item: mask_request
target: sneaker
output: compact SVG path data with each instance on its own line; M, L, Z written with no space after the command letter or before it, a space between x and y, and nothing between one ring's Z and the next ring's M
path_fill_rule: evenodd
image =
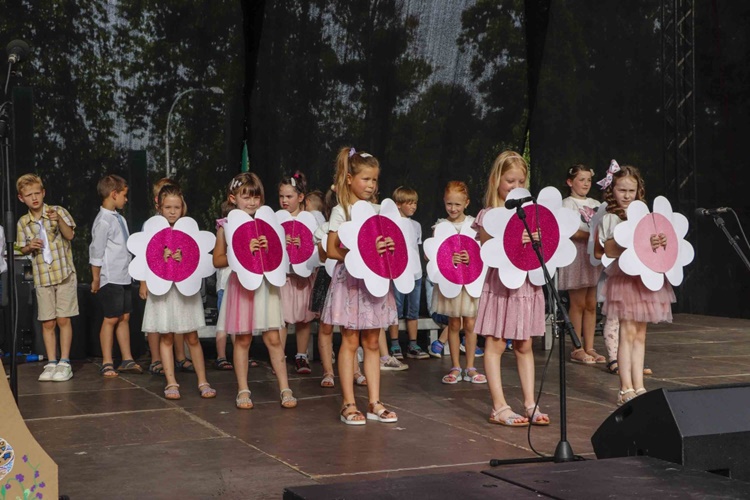
M363 361L363 349L361 346L357 348L357 359L359 363L362 363Z
M506 343L506 351L513 351L514 349L512 340L507 340Z
M389 352L391 356L399 360L404 359L402 351L400 346L393 346L389 347Z
M385 362L381 358L380 365L380 369L383 371L401 371L406 370L410 367L408 365L403 363L391 355Z
M49 363L44 366L43 373L39 375L38 381L42 381L44 382L53 380L53 376L55 372L56 366L57 368L57 363Z
M484 353L483 349L478 346L476 346L475 351L475 357L483 357ZM460 351L463 353L467 352L466 351L465 342L465 337L461 339L460 347Z
M311 369L309 363L306 357L295 357L295 369L297 374L311 374Z
M55 368L54 373L52 377L52 381L59 382L63 382L69 380L73 377L72 369L69 363L65 362L59 362Z
M432 342L428 349L428 354L433 357L438 358L442 358L445 345L437 339L436 341Z
M427 359L430 357L429 354L422 350L418 345L414 346L410 345L407 350L407 357L413 359Z

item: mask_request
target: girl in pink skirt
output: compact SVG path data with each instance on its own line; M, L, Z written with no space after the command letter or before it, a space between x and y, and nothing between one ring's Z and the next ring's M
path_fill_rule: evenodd
M594 171L583 164L576 164L569 169L566 182L571 195L563 200L563 206L575 211L579 215L580 223L578 231L571 237L576 249L576 257L572 264L558 270L558 290L568 290L570 301L569 315L574 328L583 341L583 348L571 351L571 361L584 364L605 363L607 359L594 350L594 339L596 323L597 286L602 270L602 265L594 266L590 263L587 248L590 229L589 224L601 202L587 196L591 187Z
M231 272L226 287L216 329L234 336L234 347L233 360L239 388L235 403L238 409L253 409L253 404L248 384L249 351L253 335L261 335L268 350L271 363L279 382L281 406L285 408L293 408L297 406L297 401L289 387L283 346L280 340L279 330L283 323L279 288L272 285L264 278L259 288L253 291L245 289L241 284L235 272ZM229 186L228 193L228 203L252 216L264 203L264 191L260 179L253 173L242 173L234 177ZM223 226L227 219L216 221L219 225L213 257L214 268L228 267L227 250L227 243Z
M545 303L541 287L533 285L527 279L519 289L507 289L501 281L496 268L490 268L487 273L479 303L474 329L476 333L485 337L485 369L493 404L493 408L489 418L490 423L509 426L549 425L549 416L539 411L534 398L534 356L532 350L532 336L543 336L545 331ZM483 226L483 219L488 210L504 205L507 196L513 188L525 186L528 169L526 162L520 154L512 151L505 151L496 158L492 167L485 196L485 207L478 215L472 227L477 231L482 245L491 238ZM506 348L506 340L512 340L524 400L525 416L515 413L505 399L501 378L501 357ZM521 241L526 244L531 242L525 231ZM538 232L533 237L538 240Z
M327 257L339 261L336 265L321 317L323 323L340 326L342 333L342 344L339 352L338 365L343 397L343 405L340 415L341 421L348 425L364 425L368 419L388 423L397 421L396 413L387 409L380 400L380 366L379 337L381 329L397 322L396 305L392 289L383 297L376 297L369 293L363 280L352 277L346 270L344 259L348 250L342 247L338 233L340 226L349 219L351 206L359 200L369 201L376 195L380 170L378 159L367 153L358 152L353 148L342 148L337 156L335 182L338 205L333 208L329 221L329 233L327 243ZM367 380L369 404L366 418L357 408L354 395L354 360L361 341L364 352L364 369ZM382 241L377 246L380 255L387 250ZM377 212L380 206L374 205Z
M617 404L621 405L646 391L643 380L646 332L646 323L672 322L671 303L675 302L675 295L669 282L665 280L663 288L654 292L646 287L639 276L629 276L621 271L616 260L606 270L604 314L608 317L619 319L620 336L618 352L619 375L621 388L618 395ZM645 196L644 182L637 168L630 166L622 166L620 170L613 173L610 183L605 185L604 197L607 204L607 213L602 220L600 234L606 255L611 258L617 258L626 250L619 246L614 239L615 226L627 218L627 208L633 200L643 200ZM651 235L651 246L655 249L668 243L664 235Z
M308 359L307 353L310 336L310 323L318 316L313 312L309 310L310 297L315 279L315 272L307 277L299 276L290 270L287 276L286 283L281 289L281 295L285 325L281 331L281 339L282 345L286 344L287 331L286 324L294 324L297 349L295 357L295 371L299 374L310 374L311 370ZM293 175L283 177L279 185L279 202L282 209L288 211L294 219L302 212L306 191L306 179L303 173L296 171Z

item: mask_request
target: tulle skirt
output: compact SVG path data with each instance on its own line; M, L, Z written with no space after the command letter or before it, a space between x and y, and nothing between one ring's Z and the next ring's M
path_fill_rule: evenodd
M240 283L236 273L232 272L227 283L216 327L217 331L221 331L234 335L252 334L259 335L266 331L280 329L283 324L281 309L281 301L279 288L269 284L264 277L259 288L254 291L247 290Z
M280 289L281 295L282 313L284 321L289 324L304 323L308 323L316 318L316 314L309 310L309 303L315 277L315 272L310 277L304 278L294 274L287 275L286 284Z
M173 285L166 294L158 296L149 292L144 312L142 331L149 333L157 332L161 334L174 333L187 333L196 331L201 327L205 326L205 318L201 294L197 293L188 297L179 292L179 290Z
M596 286L602 271L602 265L592 266L589 260L589 256L587 252L587 241L573 241L576 248L576 258L570 265L558 270L558 290L571 290L592 287Z
M383 297L375 297L367 290L364 281L352 277L347 271L343 263L339 262L336 266L326 299L321 318L322 323L340 326L347 329L354 330L387 328L387 327L398 322L395 300L392 289Z
M604 293L606 300L602 308L602 313L608 317L647 323L672 322L672 313L671 306L676 300L671 284L665 280L664 285L659 291L653 291L647 288L638 276L630 276L621 271L615 261L607 270L608 275L604 283Z
M436 313L455 318L464 317L471 318L476 317L479 299L470 296L464 287L456 297L450 299L445 297L440 293L439 286L435 285L432 297L432 310Z
M505 339L520 340L526 340L533 336L543 336L545 331L545 304L544 295L541 287L533 285L527 279L519 289L513 290L506 288L500 280L497 269L489 268L479 302L476 320L474 329L477 334Z

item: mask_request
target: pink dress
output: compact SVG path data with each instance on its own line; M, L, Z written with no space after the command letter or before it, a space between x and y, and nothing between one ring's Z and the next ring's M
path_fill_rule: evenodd
M603 293L606 298L602 308L602 313L608 317L646 323L672 322L672 314L671 305L677 300L671 285L665 278L663 287L657 291L650 290L643 283L640 277L627 275L620 269L617 260L605 269L607 277L604 283ZM614 228L621 220L616 214L607 214L604 219L610 219L607 224L603 219L602 228L602 240L613 239Z
M317 273L313 273L307 278L301 277L295 274L287 274L285 285L281 287L281 299L284 321L289 324L304 323L308 323L316 318L317 314L309 310L310 298L314 281Z
M569 265L558 270L558 276L557 281L559 290L572 290L597 286L602 270L602 266L592 266L589 259L588 248L588 240L581 241L573 240L576 250L575 260ZM592 198L587 198L583 200L568 197L563 200L563 206L577 212L580 217L579 229L590 233L589 223L600 203Z
M516 340L527 340L532 337L545 335L545 301L541 287L533 285L526 279L520 288L513 290L504 286L499 277L498 269L490 268L487 273L479 302L474 330L479 335ZM482 221L487 209L483 209L478 215L472 227L478 232L482 226Z

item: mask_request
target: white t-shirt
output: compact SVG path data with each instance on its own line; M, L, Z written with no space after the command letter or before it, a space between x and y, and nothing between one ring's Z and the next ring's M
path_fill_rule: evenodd
M615 228L619 223L624 222L618 215L610 213L605 214L600 225L599 236L600 243L604 246L605 241L609 240L614 238L614 234Z
M456 230L457 234L460 232L464 224L472 225L475 219L474 216L466 215L464 220L457 222L452 222L445 218L439 218L432 227L433 231L437 225L443 222L451 222Z
M592 198L587 198L583 200L569 196L562 201L563 207L576 211L579 216L579 230L587 232L590 232L590 222L597 209L602 203Z
M329 219L329 232L338 232L339 227L348 220L347 215L344 209L341 205L337 205L331 210L331 215ZM378 204L370 203L377 214L380 210L380 205Z

